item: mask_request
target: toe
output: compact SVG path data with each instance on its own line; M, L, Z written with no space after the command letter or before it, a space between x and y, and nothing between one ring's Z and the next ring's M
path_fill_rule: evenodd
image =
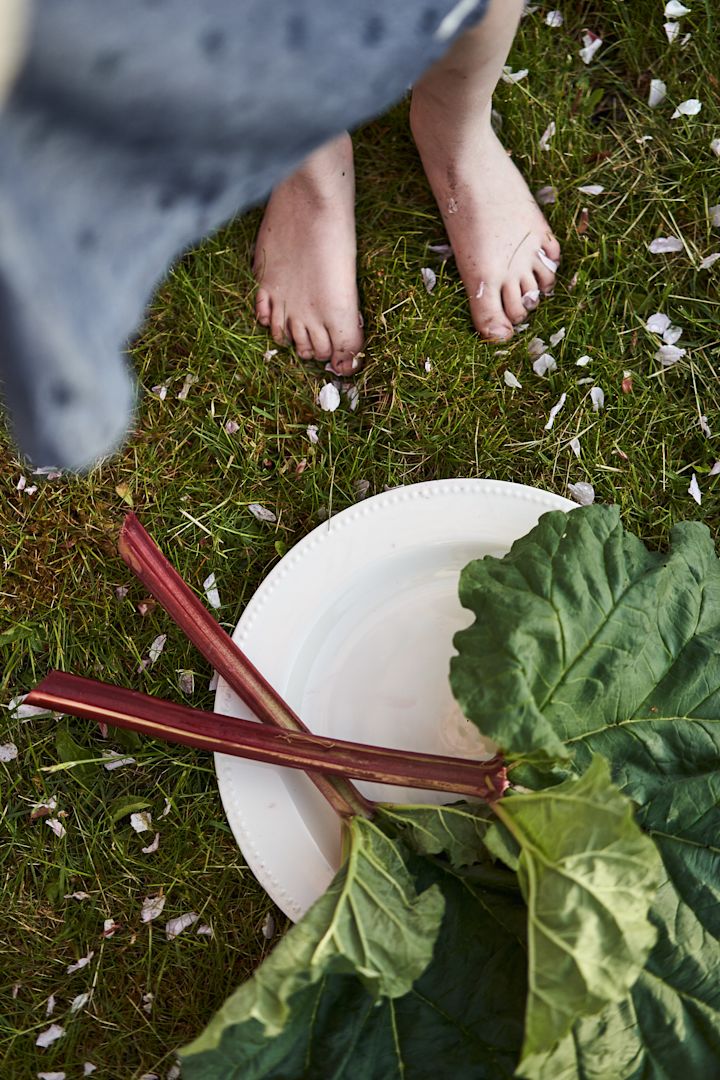
M309 360L313 358L313 348L310 336L304 323L297 320L288 320L288 329L296 351L299 357L305 360Z
M361 359L356 361L357 354L361 353L364 345L364 337L360 326L359 315L355 312L346 319L338 323L328 323L327 329L332 345L331 363L335 371L344 375L352 375L360 369Z
M309 332L313 350L314 357L319 360L326 361L332 356L332 346L329 334L324 326L316 325L309 328Z
M471 311L475 327L482 338L493 341L502 341L511 337L513 332L512 325L507 316L503 307L500 291L497 287L485 284L481 296L476 295L471 301Z
M513 324L521 323L525 320L527 312L522 302L522 292L519 279L514 281L505 283L502 289L502 297L503 307L507 316Z
M548 257L554 261L559 263L561 256L561 250L559 242L552 232L548 229L543 241L543 247Z
M534 263L533 267L535 278L537 279L538 285L541 291L546 294L552 292L555 284L555 274L550 267L537 258Z
M526 312L534 310L538 305L540 298L541 291L539 283L533 274L528 274L522 277L520 284L521 294L521 302Z
M274 306L271 313L271 319L270 326L271 334L275 342L280 345L286 345L288 342L288 336L286 330L286 319L282 310Z
M255 309L257 321L262 325L266 327L270 325L271 313L271 304L269 295L265 290L259 289L256 296L255 303Z

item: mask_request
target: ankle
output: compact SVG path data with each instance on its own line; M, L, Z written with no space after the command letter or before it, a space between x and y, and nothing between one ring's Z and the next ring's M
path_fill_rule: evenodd
M298 169L279 186L288 188L313 202L322 205L337 198L338 190L347 187L354 188L354 171L352 142L349 133L345 133L325 144L308 156Z

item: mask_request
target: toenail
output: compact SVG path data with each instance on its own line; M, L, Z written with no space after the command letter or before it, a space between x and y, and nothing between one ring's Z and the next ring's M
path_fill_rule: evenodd
M488 333L491 337L503 340L511 336L512 332L507 326L492 326L488 328Z

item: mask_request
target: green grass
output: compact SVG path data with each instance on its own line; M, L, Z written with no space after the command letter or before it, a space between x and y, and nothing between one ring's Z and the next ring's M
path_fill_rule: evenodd
M660 0L601 5L565 5L566 26L551 31L538 14L525 20L510 63L531 69L527 80L497 93L504 137L534 189L552 183L560 195L548 215L565 248L561 284L532 320L532 328L504 349L489 348L474 336L452 262L444 266L426 248L445 236L408 133L405 104L357 135L359 270L368 337L358 410L322 414L314 402L325 373L284 350L266 362L270 340L253 326L249 253L260 213L234 223L176 266L160 293L133 353L143 387L169 383L165 402L146 392L132 436L118 456L89 475L49 481L30 497L14 490L22 467L4 441L1 517L2 702L56 666L181 700L178 671L196 671L195 705L209 707L208 668L159 611L137 613L144 595L115 553L115 537L129 500L185 577L197 587L212 569L218 577L224 626L233 626L256 587L281 555L322 518L353 503L360 479L375 493L389 486L448 476L490 476L565 492L568 482L590 481L599 500L619 503L626 524L650 543L663 543L673 522L696 517L718 531L717 439L700 433L699 414L718 429L719 265L702 273L693 267L720 244L708 221L708 206L720 202L719 164L708 145L720 132L716 71L719 40L710 0L695 3L682 28L694 33L686 49L667 46ZM106 749L87 723L44 720L5 725L0 741L14 740L20 759L2 766L0 1076L20 1080L53 1067L80 1077L84 1059L98 1064L96 1076L126 1080L148 1071L165 1075L177 1048L195 1034L268 949L260 928L271 904L246 867L224 820L209 760L203 754L144 742L132 748L138 766L110 773L96 765L50 774L41 770L58 762L58 732L69 732L90 758ZM687 356L672 369L661 370L643 320L658 309L683 326ZM147 803L162 832L157 854L142 855L144 839L111 815L124 795ZM564 325L568 334L556 351L558 372L546 380L534 376L526 353L529 334L547 338ZM191 909L212 925L216 936L164 939L164 920ZM64 840L28 817L31 804L52 792L67 815ZM68 1030L48 1051L34 1046L51 992L58 998L53 1019ZM651 256L646 242L679 229L690 255ZM597 29L607 42L588 69L577 56L583 26ZM168 897L163 917L150 927L139 921L142 899L159 891ZM151 669L140 674L137 663L160 632L169 633L165 652ZM668 103L653 113L645 106L650 76L668 82ZM669 121L672 104L697 95L704 111L694 119ZM593 414L582 378L590 373L606 393L605 411ZM257 501L277 511L277 526L258 523L246 509ZM569 395L551 433L543 430L547 414L563 390ZM93 986L92 1003L73 1018L67 1013L72 998ZM424 264L438 269L438 288L427 296L419 275ZM548 152L538 150L538 138L552 118L559 128ZM65 967L94 948L92 965L68 977ZM686 493L694 471L704 494L701 508ZM188 372L198 377L185 403L175 398ZM589 229L579 236L574 223L583 204L589 206ZM603 196L581 196L577 184L604 183ZM524 383L519 392L502 384L506 367ZM101 939L103 919L121 923L113 938ZM305 434L308 423L320 425L320 442L312 447ZM567 444L579 433L583 450L578 462ZM625 369L633 371L632 394L620 391ZM62 898L75 889L91 893L84 903ZM594 358L586 370L573 365L583 352ZM241 426L231 437L223 429L228 418ZM145 993L155 994L150 1014L142 1008Z

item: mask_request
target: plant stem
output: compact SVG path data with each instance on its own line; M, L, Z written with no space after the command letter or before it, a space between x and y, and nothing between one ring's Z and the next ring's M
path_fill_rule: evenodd
M261 722L284 730L309 733L307 727L249 660L174 569L133 513L127 513L121 530L118 545L122 558L183 632ZM365 798L349 780L340 775L326 776L307 774L341 817L358 815L372 817L373 803Z
M316 770L335 776L349 775L357 779L424 789L452 792L493 802L501 795L506 783L504 763L500 757L482 762L382 748L267 727L251 721L200 711L130 690L60 672L52 672L26 698L27 704L36 705L198 748L305 770Z

